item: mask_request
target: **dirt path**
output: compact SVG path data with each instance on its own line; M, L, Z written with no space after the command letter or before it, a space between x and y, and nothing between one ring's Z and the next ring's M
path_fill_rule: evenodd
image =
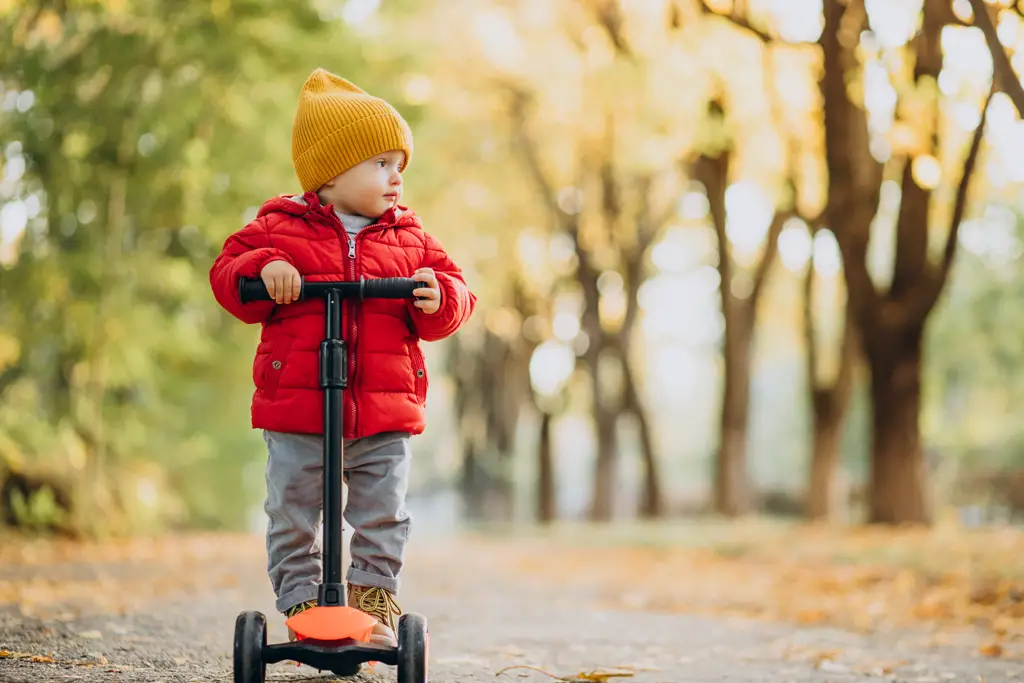
M584 671L629 668L636 683L718 681L790 683L876 680L932 682L951 681L1024 681L1024 660L980 657L975 643L951 641L936 647L932 633L903 631L868 634L725 617L608 610L607 588L565 575L553 581L528 570L529 559L539 553L558 553L550 541L487 541L419 536L411 552L402 606L428 615L431 626L431 680L446 683L489 681L548 681L548 676L524 668L494 676L505 667L528 664L565 677ZM179 682L231 680L230 646L234 619L241 609L258 608L269 616L272 642L286 637L282 621L273 614L272 597L263 569L262 539L243 537L210 537L133 543L92 553L44 546L23 551L18 562L0 562L0 651L0 681ZM331 677L292 664L271 666L268 681L326 680ZM378 673L361 676L360 680L394 680L394 669L379 667Z

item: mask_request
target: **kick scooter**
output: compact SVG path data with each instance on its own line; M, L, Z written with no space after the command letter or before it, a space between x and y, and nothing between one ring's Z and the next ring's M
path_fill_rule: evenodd
M398 683L426 683L429 639L426 617L413 613L402 614L398 623L397 646L391 647L368 642L376 619L346 604L346 592L342 577L344 492L343 487L343 393L348 383L348 350L342 336L342 301L347 298L365 299L376 298L404 299L413 297L412 291L422 285L410 278L386 278L355 281L303 282L299 299L325 298L326 329L319 353L320 385L324 392L323 498L324 523L323 575L316 606L292 617L285 622L296 634L297 642L268 644L266 618L259 611L245 611L237 616L234 635L234 683L264 683L267 664L291 660L342 676L356 675L364 662L377 662L396 667ZM242 303L271 300L262 279L241 278L238 285Z

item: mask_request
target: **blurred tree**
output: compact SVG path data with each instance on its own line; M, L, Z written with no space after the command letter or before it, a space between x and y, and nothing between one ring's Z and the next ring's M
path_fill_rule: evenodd
M943 64L940 34L948 15L937 2L925 2L920 30L913 42L915 60L913 83L918 95L925 98L925 121L914 121L925 130L920 150L906 154L902 176L902 200L896 226L896 251L893 277L887 292L880 294L866 267L866 250L881 181L881 165L871 157L867 140L867 120L863 109L850 99L846 84L854 58L848 41L839 34L853 27L845 6L828 0L825 5L825 28L821 37L824 60L822 83L827 159L830 181L827 214L841 247L852 309L870 370L873 411L873 437L869 521L886 523L931 522L931 513L920 432L922 345L925 323L948 278L957 247L957 235L965 213L968 191L984 132L988 101L973 135L961 173L941 261L937 266L928 259L928 232L934 221L929 211L934 186L918 173L918 160L937 153L939 96L925 94L933 88Z
M162 4L143 0L125 3L15 3L0 10L3 32L12 38L0 47L0 77L6 109L0 131L4 146L4 262L0 271L2 338L12 351L4 358L0 394L0 457L8 468L56 473L57 485L74 491L69 528L79 532L125 532L148 524L241 525L258 490L254 485L242 499L224 498L262 456L246 417L251 390L249 375L253 331L224 316L210 296L206 274L224 236L245 221L243 210L293 185L287 140L294 97L309 70L330 54L339 62L357 61L357 54L309 4L276 5L259 0L184 6L164 20Z
M582 294L581 328L586 340L582 355L590 381L591 415L595 426L597 451L590 518L603 521L613 518L616 487L619 415L628 414L636 421L645 476L639 514L653 518L663 513L663 502L651 426L639 390L630 352L637 319L637 294L644 280L643 261L648 249L675 210L660 199L653 172L625 175L615 162L619 150L615 133L616 115L605 109L603 136L599 141L578 140L580 160L576 183L559 192L540 155L538 142L531 136L529 118L532 93L512 85L511 120L519 140L520 151L541 197L545 200L559 231L569 236L576 255L575 282ZM602 317L602 300L613 278L620 284L610 286L624 294L624 308L619 319L609 321L607 313ZM602 231L599 236L587 238L583 208L597 204L599 208L591 218ZM623 37L612 28L608 36L620 56L631 55ZM599 13L612 11L607 3L598 9Z
M629 417L636 427L643 474L640 507L645 515L661 514L662 501L653 427L642 398L633 343L639 318L636 294L646 278L645 264L648 248L675 210L679 187L674 139L664 130L672 112L645 102L658 81L651 74L657 52L637 35L626 36L616 2L579 2L560 5L527 1L515 6L450 3L430 14L432 21L460 27L477 41L439 45L436 79L446 81L445 73L459 75L446 92L458 101L458 119L473 120L466 110L493 116L505 126L489 133L503 142L501 148L522 163L530 184L517 183L505 163L479 169L507 195L495 200L508 208L495 237L499 243L508 238L510 220L545 228L519 232L511 247L530 254L513 263L532 295L548 301L533 321L520 312L524 335L534 335L535 351L531 374L549 357L557 360L548 372L565 376L566 385L579 385L575 367L561 368L566 347L585 362L586 399L596 435L597 453L590 515L597 520L612 517L615 502L621 416ZM649 156L651 136L662 138L673 145ZM502 271L510 283L507 260L486 270L495 280ZM571 262L552 264L556 247L571 254ZM521 36L528 33L533 50L527 55L520 50ZM479 128L458 131L459 142L472 138ZM547 409L540 409L539 428L544 432ZM508 306L509 299L498 296L496 302ZM549 315L543 325L532 324Z
M524 405L534 403L529 374L530 356L536 345L518 333L519 326L507 320L496 322L492 316L491 325L475 325L453 339L449 347L448 361L455 388L453 406L462 451L460 484L468 515L474 519L510 519L513 515L512 477L509 470L516 441L516 432ZM535 315L536 301L531 299L522 288L513 283L510 295L513 301L509 309L519 312L521 318ZM554 515L553 480L541 482L539 496L545 500L542 508ZM550 475L549 451L539 453L539 470ZM551 419L545 411L544 416L549 425Z
M928 235L935 222L930 202L936 185L927 170L935 161L939 143L939 97L936 85L943 63L942 28L958 21L944 1L925 1L919 26L906 51L914 66L907 82L898 84L906 91L899 116L914 117L913 130L906 130L909 141L897 149L896 161L902 161L901 201L896 222L896 246L892 280L885 292L880 292L867 267L867 249L886 167L876 157L864 104L850 93L850 82L862 79L861 36L869 17L863 2L824 1L824 25L819 42L822 56L821 87L828 191L824 221L832 227L841 248L850 304L870 372L873 419L869 521L883 523L930 522L931 510L920 431L922 348L925 323L944 287L956 252L958 233L983 136L989 99L971 138L956 191L940 263L932 263L928 255ZM780 39L750 23L749 18L734 13L729 18L768 44Z
M786 220L794 215L790 210L776 210L768 227L764 247L751 275L746 277L750 287L743 287L744 278L733 258L727 227L726 191L730 183L730 143L717 142L725 149L701 152L691 167L691 175L702 184L708 197L711 219L717 238L721 304L725 325L722 347L724 366L724 385L720 415L719 445L715 461L714 492L714 507L717 512L727 515L742 515L751 511L753 503L747 465L747 456L753 347L758 306L772 265L776 258L778 239ZM708 118L712 126L724 118L725 113L721 101L713 100L709 106Z

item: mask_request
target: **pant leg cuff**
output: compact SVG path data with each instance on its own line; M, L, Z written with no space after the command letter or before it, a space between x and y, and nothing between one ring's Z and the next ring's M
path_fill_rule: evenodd
M277 598L275 606L279 612L283 614L296 605L312 600L314 601L318 599L319 585L307 585L296 588Z
M387 590L394 595L397 595L400 587L400 579L387 577L350 567L347 574L346 580L355 585L366 587L379 587Z

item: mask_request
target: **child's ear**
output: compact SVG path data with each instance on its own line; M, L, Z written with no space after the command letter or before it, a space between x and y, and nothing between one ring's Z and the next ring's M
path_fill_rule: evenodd
M334 187L337 181L338 177L339 176L335 176L324 183L323 187Z

